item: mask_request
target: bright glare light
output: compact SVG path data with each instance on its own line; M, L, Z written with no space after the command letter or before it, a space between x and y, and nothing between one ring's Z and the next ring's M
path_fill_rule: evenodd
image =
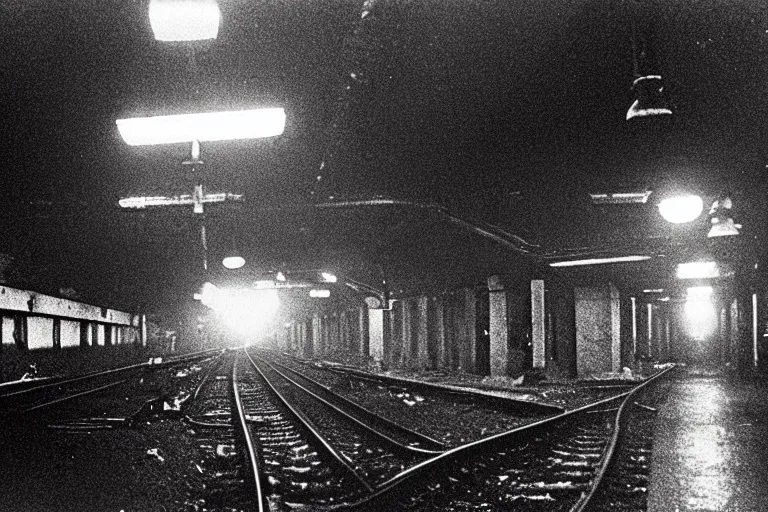
M705 262L691 262L678 264L676 274L679 279L698 279L715 278L721 276L716 262L710 261Z
M116 121L120 134L126 143L133 146L179 143L183 142L228 140L261 138L275 136L283 133L286 117L283 108L266 108L249 110L175 115L122 119Z
M243 267L245 263L244 257L237 255L227 256L227 257L223 258L222 263L225 268L230 269L237 269Z
M277 272L276 277L277 281L285 282L286 280L286 279L285 275L281 272Z
M274 289L276 288L276 284L274 281L270 280L258 280L254 282L254 287L259 290L266 289Z
M548 264L552 267L560 267L579 266L601 264L642 261L650 259L650 256L644 255L633 255L631 256L612 257L602 258L597 258L577 260L555 262Z
M226 290L217 287L211 283L205 283L199 295L202 303L217 312L222 320L230 327L243 334L250 334L262 327L267 321L273 317L280 305L277 290L230 289Z
M215 0L151 0L149 8L150 23L156 40L163 41L189 41L215 39L218 33L220 18L220 10Z
M309 293L310 297L315 298L326 298L330 297L330 290L326 289L311 289Z
M687 295L684 310L687 331L694 339L702 339L714 333L717 327L717 314L714 305L711 301L712 287L706 286L699 287L691 287L687 289Z
M321 273L322 278L325 282L332 283L336 283L338 278L334 275L330 273L324 272Z
M668 198L661 201L658 206L660 213L664 219L671 223L678 224L690 222L698 218L703 210L703 202L702 198L696 195L686 195L684 196L677 196Z

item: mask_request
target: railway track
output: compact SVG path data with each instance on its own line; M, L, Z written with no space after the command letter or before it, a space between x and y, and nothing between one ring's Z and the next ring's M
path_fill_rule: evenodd
M647 451L646 440L638 440L638 432L627 432L624 414L640 392L657 383L667 370L624 393L572 411L453 449L404 471L380 486L374 494L345 508L357 510L517 510L568 511L599 510L598 503L607 510L617 508L618 500L611 501L611 494L616 486L631 490L630 495L643 492L642 486L637 485L636 473L623 474L612 469L628 467L637 470L631 463L647 466Z

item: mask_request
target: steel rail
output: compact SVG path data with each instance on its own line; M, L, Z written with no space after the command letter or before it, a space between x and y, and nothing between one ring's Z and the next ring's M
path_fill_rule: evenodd
M62 397L30 407L21 411L21 413L26 413L52 405L97 392L125 383L129 379L125 379L111 383L95 388L80 392L75 394Z
M648 385L657 381L660 377L664 376L676 367L672 367L648 379L641 384L635 387L626 395L618 409L615 418L613 431L608 445L605 450L600 463L590 484L590 488L587 493L583 493L580 499L570 510L570 512L584 512L590 504L591 500L600 488L605 480L605 476L612 465L615 461L614 457L618 444L619 438L622 433L622 422L625 417L624 414L634 395Z
M263 491L261 483L261 477L255 444L251 435L246 419L245 411L239 391L238 370L237 370L239 358L236 356L233 362L231 378L234 407L237 414L239 423L244 440L253 479L253 483L256 493L256 500L258 504L258 512L268 511L269 507L266 501L266 497Z
M339 369L330 367L326 370L352 378L381 384L387 382L402 386L409 386L417 389L428 390L429 392L454 395L492 402L500 407L507 408L514 407L518 413L524 412L520 409L526 409L533 413L540 415L549 414L562 414L566 410L562 407L549 404L484 393L480 393L456 387L450 387L434 383L384 375L371 374L355 369Z
M451 460L469 456L490 449L498 449L500 441L506 441L540 428L544 428L567 420L575 416L612 402L623 399L634 391L630 391L611 397L550 417L472 442L451 449L437 456L417 464L409 468L379 485L376 492L354 503L336 506L334 510L358 510L364 507L371 507L376 510L377 503L380 507L384 500L388 500L393 492L397 491L404 484L421 475L428 474L436 467L449 465ZM673 368L669 368L657 374L650 378L654 379L669 372Z
M137 363L132 365L100 371L74 377L61 379L55 379L51 382L35 386L28 387L24 389L3 394L0 395L0 403L4 400L18 396L23 395L50 388L69 384L81 381L142 368L164 367L187 362L192 360L205 358L209 353L216 352L221 352L221 348L214 350L208 350L187 355L171 360L162 363L154 364L147 362Z
M403 449L423 454L435 454L442 453L446 448L445 444L430 437L407 428L373 412L350 400L336 393L322 384L310 378L300 374L296 371L279 363L261 359L276 372L287 380L357 424L376 435L382 437L389 442L394 443ZM366 416L406 436L409 436L435 449L419 448L405 445L398 441L392 439L384 433L377 430L373 427L336 406L332 404L282 373L276 366L285 370L316 386L359 414Z
M288 408L306 430L324 447L328 454L342 466L365 488L368 493L372 493L374 489L347 461L318 431L310 420L300 411L291 405L281 393L276 388L264 374L246 349L244 352L253 367L267 385L278 398L286 408Z

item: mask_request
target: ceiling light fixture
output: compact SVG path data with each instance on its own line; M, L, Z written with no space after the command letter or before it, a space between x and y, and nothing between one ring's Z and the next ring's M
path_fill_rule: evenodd
M149 13L150 23L155 39L159 41L171 42L194 41L216 39L218 33L221 14L217 2L213 0L150 0Z
M647 190L642 192L603 193L590 193L590 197L593 204L601 205L604 204L645 204L652 192Z
M716 262L712 261L701 261L697 262L681 263L677 265L676 274L678 279L703 279L720 277L720 270Z
M265 108L246 110L145 117L122 119L116 121L119 132L126 143L133 146L144 145L171 144L175 143L264 138L279 135L284 131L286 116L283 108Z
M669 197L663 200L657 205L660 213L664 219L671 223L676 224L688 223L698 218L703 210L703 200L699 195L684 195Z
M610 257L563 261L549 263L549 266L554 267L563 267L580 266L615 263L634 262L649 260L652 257L645 255L629 255L631 256Z

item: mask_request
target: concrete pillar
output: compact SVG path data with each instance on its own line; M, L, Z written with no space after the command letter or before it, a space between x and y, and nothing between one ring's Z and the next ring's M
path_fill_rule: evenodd
M490 368L491 376L507 376L509 373L509 339L507 311L507 297L506 290L499 276L492 276L488 278L489 295L490 337Z
M532 280L530 284L531 290L531 330L533 361L533 369L544 369L546 365L546 339L545 316L545 289L543 280Z
M321 318L318 314L314 314L312 318L312 329L313 343L311 357L317 357L321 355L322 351L322 331Z
M428 317L429 297L422 296L417 299L415 313L415 323L413 331L414 336L416 361L415 362L418 369L422 370L429 367L428 336Z
M575 377L577 374L575 310L575 305L573 291L571 288L564 290L560 290L555 301L555 349L554 358L557 364L557 369L566 377Z
M403 347L403 341L404 305L402 300L393 301L392 309L389 315L389 331L390 335L389 340L389 350L387 350L386 339L385 340L385 363L389 366L400 366L401 362Z
M612 327L611 333L612 367L611 371L616 372L620 372L622 368L621 365L621 327L620 304L620 296L619 291L612 283L609 284L610 294L611 321Z
M358 309L358 328L359 352L364 358L368 358L372 356L371 352L370 335L370 323L369 316L370 310L364 306Z
M428 360L428 366L433 369L444 367L444 357L446 338L445 334L444 311L444 302L442 297L433 297L430 301L428 307L427 330Z
M366 351L366 355L376 361L383 361L384 355L384 329L387 318L384 310L371 309L367 311L367 317L368 345Z
M577 370L578 376L615 371L620 371L620 336L619 295L618 291L612 284L607 287L576 287L575 292Z
M477 371L476 359L477 355L476 310L477 309L474 289L467 288L462 290L463 297L462 314L462 338L460 342L462 367L465 371L473 373Z
M404 300L402 303L402 317L401 334L402 344L400 354L399 366L405 368L410 366L412 361L412 347L413 341L412 337L414 309L411 300Z

